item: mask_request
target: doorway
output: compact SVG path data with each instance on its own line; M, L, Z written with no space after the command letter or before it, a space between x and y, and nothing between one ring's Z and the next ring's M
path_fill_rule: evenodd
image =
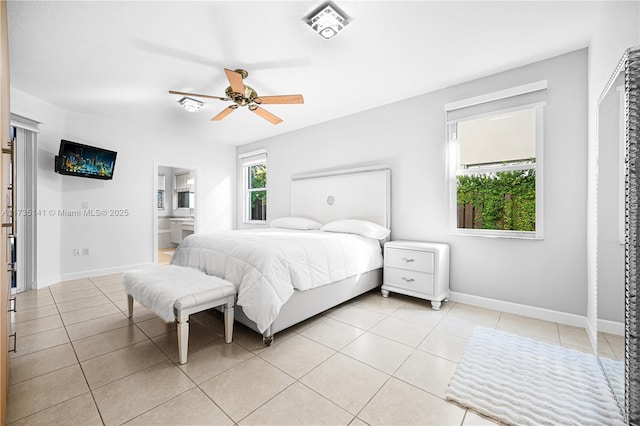
M196 232L198 224L197 215L197 169L174 165L156 164L154 168L154 179L155 183L154 194L155 207L154 212L154 264L168 264L175 249L185 237Z

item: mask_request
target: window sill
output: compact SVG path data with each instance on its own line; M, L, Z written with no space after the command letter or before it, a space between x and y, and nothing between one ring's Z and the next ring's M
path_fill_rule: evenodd
M510 231L473 230L471 229L468 230L456 229L451 232L452 235L461 236L468 236L490 238L520 239L525 240L533 240L540 241L544 240L542 233L532 232Z

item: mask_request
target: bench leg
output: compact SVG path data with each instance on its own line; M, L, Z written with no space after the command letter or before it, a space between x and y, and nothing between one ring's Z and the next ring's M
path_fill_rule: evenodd
M224 310L225 334L225 343L231 343L233 336L234 314L234 308L232 303L226 303Z
M187 361L188 343L189 331L188 316L184 317L177 318L178 351L179 349L179 363L184 365Z
M132 296L130 295L128 295L128 317L131 318L133 317L133 310L134 300Z

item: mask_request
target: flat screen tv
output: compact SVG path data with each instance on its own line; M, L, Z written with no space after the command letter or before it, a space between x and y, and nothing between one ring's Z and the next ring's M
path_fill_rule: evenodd
M61 140L59 152L55 162L55 171L60 174L92 178L108 180L113 178L113 175L117 152L65 140Z

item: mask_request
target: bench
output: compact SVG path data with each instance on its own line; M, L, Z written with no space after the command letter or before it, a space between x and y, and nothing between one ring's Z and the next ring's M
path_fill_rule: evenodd
M232 342L236 290L233 284L218 277L211 276L197 269L173 265L162 265L147 269L142 269L128 272L124 274L123 282L128 298L128 316L132 319L134 299L146 307L168 323L176 321L177 325L179 360L180 364L185 364L187 360L189 326L188 321L189 315L208 309L224 305L225 339L226 344Z

